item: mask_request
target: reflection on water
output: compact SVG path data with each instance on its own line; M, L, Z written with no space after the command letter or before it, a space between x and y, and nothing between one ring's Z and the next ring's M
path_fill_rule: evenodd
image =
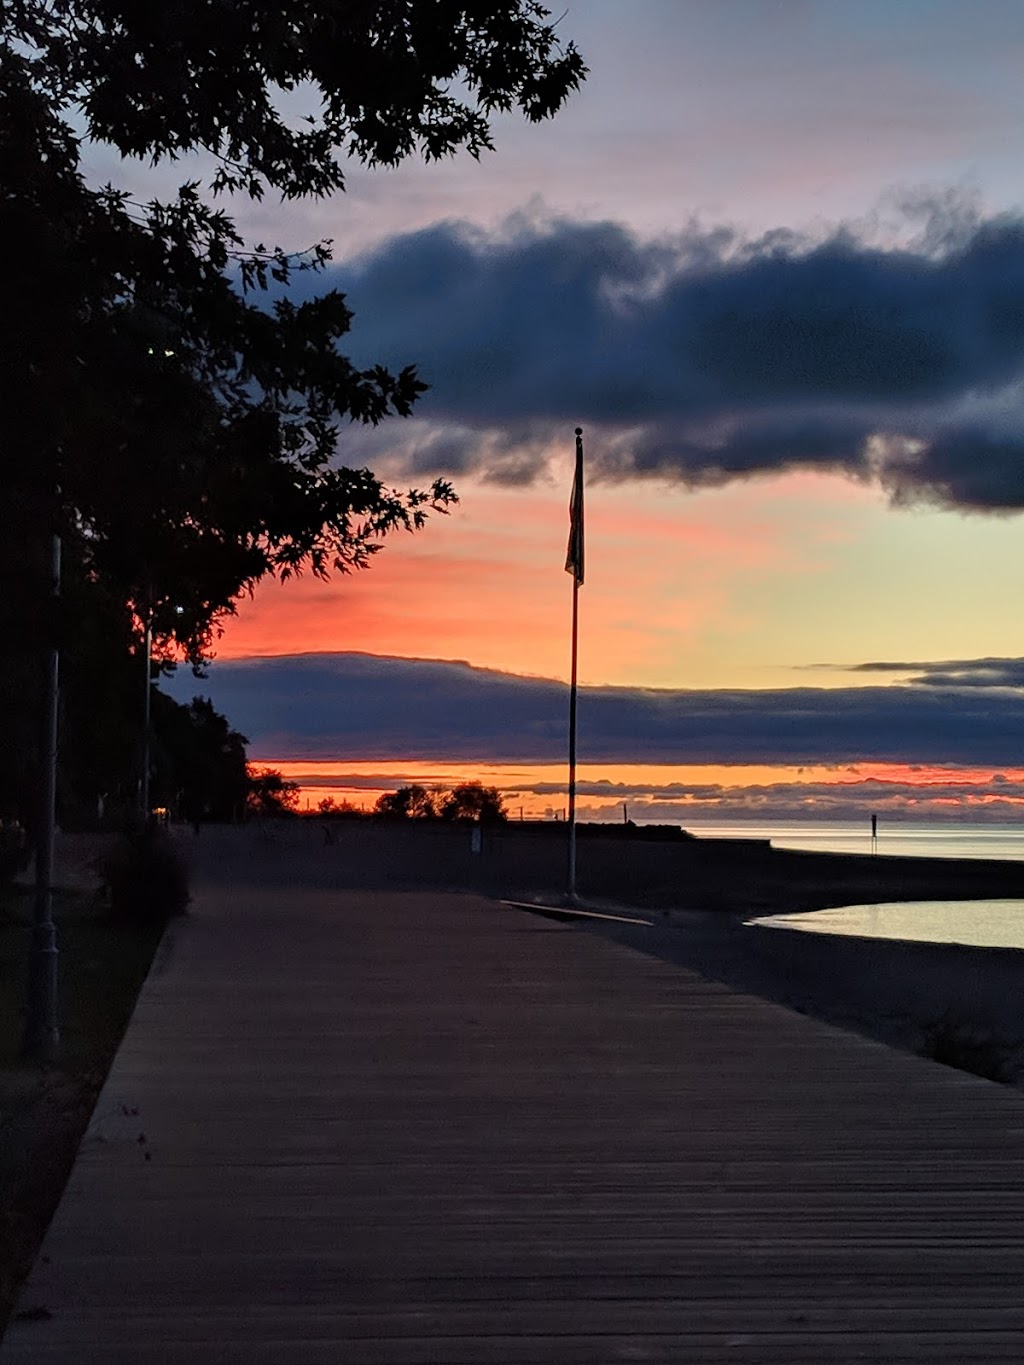
M884 818L879 821L877 853L892 855L1024 861L1024 826L970 823L936 823L898 822ZM856 823L822 820L815 822L736 822L714 824L696 821L684 821L686 828L700 836L769 838L774 847L814 851L870 854L872 850L869 821Z
M936 901L858 905L798 914L764 917L747 921L749 925L827 934L1024 949L1024 901L1013 899L998 900Z

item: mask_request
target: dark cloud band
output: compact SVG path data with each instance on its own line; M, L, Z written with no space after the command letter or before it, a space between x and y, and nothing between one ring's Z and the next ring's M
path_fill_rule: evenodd
M579 689L579 755L590 763L835 765L863 762L1011 767L1018 763L1024 731L1024 691L1010 686L979 687L962 664L963 684L916 684L830 689L806 687L766 691L712 691L601 687ZM460 663L337 653L217 662L202 689L252 741L256 756L294 759L559 762L566 753L567 688L555 681L517 676ZM195 680L180 674L167 685L176 696L188 699L197 689Z
M1024 688L1024 659L1009 657L988 657L974 660L961 660L902 662L871 661L852 666L852 672L907 675L905 681L911 685L953 688Z
M350 452L392 453L402 467L416 472L472 470L512 482L527 481L541 471L550 435L585 420L596 477L666 476L695 486L799 467L835 469L883 484L896 502L926 501L969 510L1014 511L1024 508L1024 223L1008 219L964 225L958 218L955 232L930 234L915 248L881 250L843 230L817 243L783 231L750 243L727 231L687 231L671 241L645 244L616 224L560 221L511 229L495 239L454 223L391 239L358 261L334 268L330 283L346 292L357 316L351 339L360 361L417 362L431 386L414 427L391 424L376 434L350 433Z

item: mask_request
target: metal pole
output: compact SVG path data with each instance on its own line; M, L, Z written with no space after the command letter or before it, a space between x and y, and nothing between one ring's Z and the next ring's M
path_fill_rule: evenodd
M145 688L143 718L142 751L140 782L140 814L143 827L148 824L150 804L150 740L151 718L151 698L152 608L148 606L147 611L144 636L144 648Z
M52 609L51 635L44 668L44 687L41 744L43 777L39 828L35 864L35 898L30 960L26 1027L23 1044L24 1056L52 1063L56 1058L59 1045L58 1007L58 953L52 909L52 893L56 819L59 687L59 618L57 609L61 585L61 539L55 533L50 540L50 598Z
M570 505L570 534L565 568L573 575L570 706L569 725L569 773L567 818L568 828L568 899L571 904L577 900L576 881L576 736L577 688L578 602L579 589L584 578L584 477L582 429L578 426L575 430L576 444L575 474Z
M569 768L568 801L568 898L571 903L576 900L576 823L575 816L576 794L576 738L578 604L579 582L574 576L573 588L570 706L569 719Z

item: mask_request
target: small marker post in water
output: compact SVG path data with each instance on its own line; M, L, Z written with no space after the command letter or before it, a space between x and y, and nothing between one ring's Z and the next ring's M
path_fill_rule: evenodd
M877 814L871 814L871 853L876 855L878 850L877 839Z

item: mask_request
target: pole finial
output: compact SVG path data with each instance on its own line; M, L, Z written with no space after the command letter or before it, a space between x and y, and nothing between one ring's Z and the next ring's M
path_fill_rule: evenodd
M575 436L582 436L583 432L583 428L579 426L575 428Z

